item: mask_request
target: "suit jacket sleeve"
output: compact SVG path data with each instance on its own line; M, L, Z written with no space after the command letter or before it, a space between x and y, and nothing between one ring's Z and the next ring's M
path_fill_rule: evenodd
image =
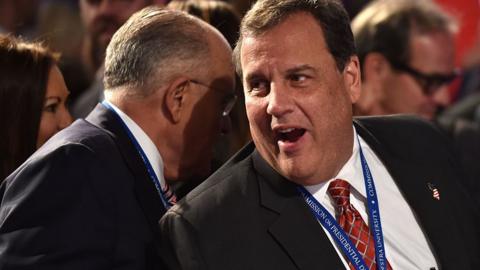
M198 242L195 236L199 233L196 233L194 227L185 219L179 214L173 211L169 211L164 215L160 221L161 234L162 238L161 245L161 254L163 259L166 264L168 269L173 270L187 269L190 270L199 270L208 269L204 260L201 254Z
M86 147L78 144L71 144L59 148L40 157L34 156L9 177L4 184L4 192L0 210L0 270L17 269L108 269L110 259L108 255L112 248L114 240L114 218L108 209L114 207L107 193L108 187L103 186L106 181L94 181L98 179L113 177L106 174L112 169L106 168L95 159L95 154Z

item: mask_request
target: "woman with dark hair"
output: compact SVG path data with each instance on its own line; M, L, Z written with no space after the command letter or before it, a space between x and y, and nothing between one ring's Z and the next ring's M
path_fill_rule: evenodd
M32 153L57 132L70 124L72 120L65 103L69 93L67 89L62 75L57 66L58 56L38 43L29 43L10 36L0 35L0 174L0 182L4 179L28 158Z

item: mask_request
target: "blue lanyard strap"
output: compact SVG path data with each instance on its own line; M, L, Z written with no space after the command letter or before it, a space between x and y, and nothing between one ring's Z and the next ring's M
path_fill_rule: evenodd
M376 262L377 269L383 270L387 269L387 262L383 237L383 233L381 225L380 214L378 199L374 183L373 176L372 176L367 162L364 156L360 142L358 134L357 135L357 140L359 147L359 153L361 161L362 168L365 185L367 193L367 201L369 216L370 229L373 234L375 246Z
M138 142L128 127L121 118L116 111L112 108L108 102L104 101L103 100L102 105L104 106L113 113L119 122L133 144L141 158L149 175L149 177L155 186L163 205L167 210L171 206L168 201L164 196L163 192L161 188L160 182L157 176L154 171L152 166L146 155Z
M362 256L358 250L341 227L333 216L302 186L297 186L297 189L305 200L307 204L310 208L312 212L321 224L329 233L342 250L344 254L348 257L348 259L357 270L369 270L365 263Z
M368 270L361 254L335 219L303 186L297 186L297 189L304 199L312 212L320 223L325 228L347 257L351 264L358 270ZM360 151L359 152L367 195L370 229L373 234L375 246L376 261L377 269L383 270L387 269L387 264L380 218L380 213L378 205L378 201L373 179L369 167L363 154L358 135L357 133L357 139Z

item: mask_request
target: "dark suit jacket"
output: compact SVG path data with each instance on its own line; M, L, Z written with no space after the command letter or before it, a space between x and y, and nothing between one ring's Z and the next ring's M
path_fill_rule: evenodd
M465 121L457 121L455 129L453 132L452 137L454 149L458 156L458 159L464 172L464 177L462 182L466 188L469 194L477 204L477 206L480 206L480 122Z
M0 269L90 269L162 269L158 254L159 232L157 224L165 210L153 184L150 180L143 163L115 116L99 104L86 120L79 120L57 134L27 160L23 165L7 178L0 191L1 200L0 213Z
M254 145L250 144L240 152L218 171L171 209L160 221L162 233L162 254L170 269L329 269L345 269L331 243L297 191L294 184L284 178L271 168L255 149ZM356 120L355 125L360 135L372 148L382 160L415 213L423 230L431 244L441 269L478 269L478 229L475 225L476 210L472 208L457 185L457 172L449 150L437 130L421 121L405 117L384 117ZM434 184L440 193L441 200L434 199L427 183Z

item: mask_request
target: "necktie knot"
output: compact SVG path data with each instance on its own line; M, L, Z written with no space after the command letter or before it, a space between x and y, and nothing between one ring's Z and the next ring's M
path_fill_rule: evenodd
M374 237L367 225L362 218L360 214L350 202L350 185L347 181L340 179L336 179L329 184L327 191L335 203L337 215L337 220L339 224L348 236L359 252L362 256L369 270L376 269L376 259ZM387 260L387 269L392 270L391 267ZM351 269L355 269L351 262L349 264Z
M330 183L327 190L329 194L334 201L336 206L339 207L344 207L350 204L350 185L347 181L340 179L336 179Z

